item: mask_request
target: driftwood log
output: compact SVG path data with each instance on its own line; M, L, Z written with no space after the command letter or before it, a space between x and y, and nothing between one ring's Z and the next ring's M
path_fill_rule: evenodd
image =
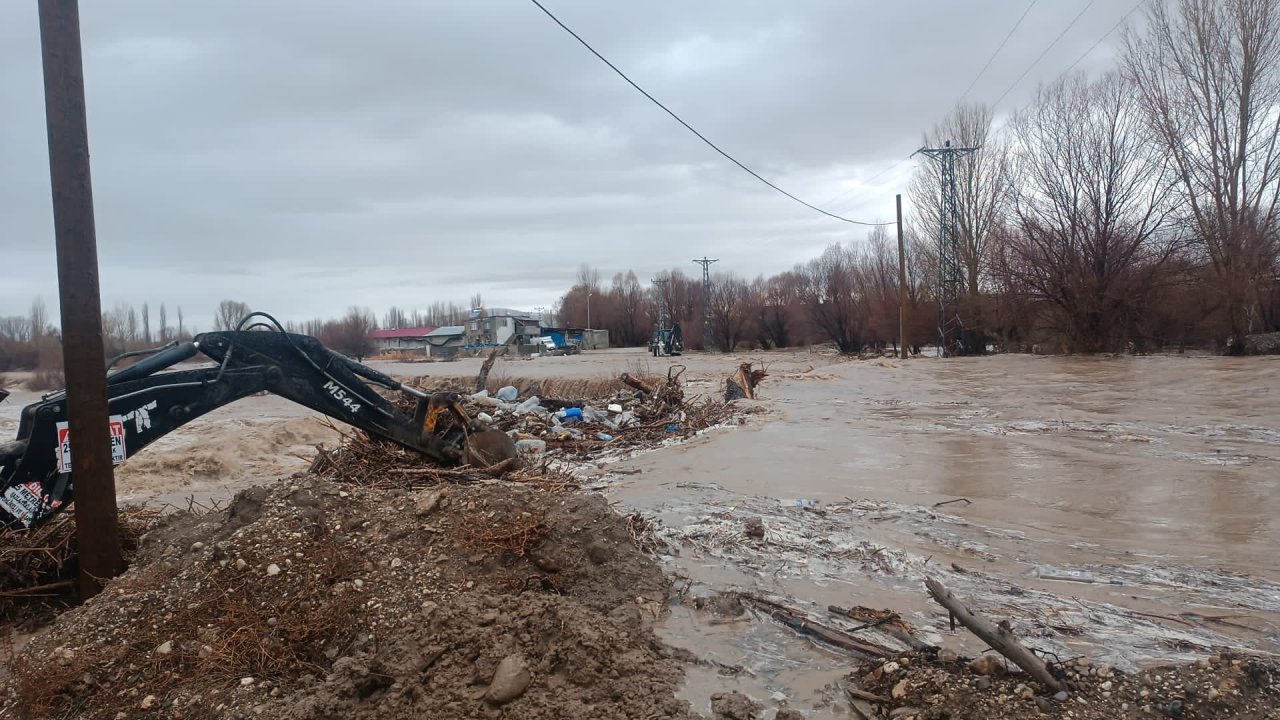
M488 377L491 371L499 351L500 347L494 347L490 354L483 363L475 382L474 388L474 392L478 393L486 389Z
M1011 631L1003 625L998 626L986 619L974 614L939 581L929 577L926 581L926 586L934 599L949 611L953 619L958 621L994 649L1014 663L1046 688L1055 693L1063 689L1060 681L1053 676L1043 661L1019 642Z
M623 383L636 390L647 395L651 395L655 394L655 390L644 382L628 373L622 373L620 378Z
M889 657L895 654L889 649L855 638L847 633L821 624L798 611L769 600L752 596L742 596L742 599L757 607L771 617L801 634L809 636L859 657L882 658Z

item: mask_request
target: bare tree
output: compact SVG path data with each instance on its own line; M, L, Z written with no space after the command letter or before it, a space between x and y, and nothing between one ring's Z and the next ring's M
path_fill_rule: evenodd
M1159 270L1174 250L1174 234L1166 221L1171 208L1169 189L1158 153L1139 130L1140 119L1128 108L1132 88L1114 72L1092 83L1081 73L1040 89L1032 105L1015 116L1013 126L1017 139L1014 214L1014 226L1001 269L1055 311L1050 315L1070 351L1093 352L1115 347L1129 339L1125 326L1153 288Z
M1178 0L1148 4L1148 29L1125 34L1124 68L1135 87L1135 100L1172 163L1172 173L1181 191L1228 318L1228 350L1242 351L1244 335L1252 329L1258 306L1257 289L1276 263L1277 183L1280 173L1280 9L1277 0Z
M634 272L629 271L625 274L620 273L615 274L610 292L616 312L615 327L610 327L610 336L613 341L623 346L642 344L647 337L647 313L645 292Z
M862 349L864 342L862 322L861 291L856 282L855 273L857 262L856 254L851 248L833 244L825 250L822 255L797 269L797 275L801 280L799 295L811 322L826 340L833 342L841 353L855 353Z
M577 275L577 285L584 287L593 292L599 292L600 288L600 275L599 270L584 263L580 265Z
M37 297L32 303L29 311L28 320L28 325L32 343L39 343L42 338L50 334L52 330L48 320L48 315L47 308L42 298Z
M393 306L385 313L383 326L390 329L403 328L410 327L410 320L402 310L395 306Z
M724 352L732 352L746 338L750 320L750 294L748 284L736 275L731 274L717 274L711 277L707 302L711 318L709 344Z
M316 334L319 340L329 348L360 361L377 351L370 333L377 327L375 315L366 308L350 307L345 317L325 323Z
M163 343L170 339L170 330L167 323L167 314L165 304L162 303L159 308L158 322L159 320L158 340Z
M242 319L251 312L249 305L243 302L226 299L220 302L215 313L214 324L215 330L234 330Z
M769 278L759 277L752 284L751 288L754 317L758 343L762 348L780 348L789 347L794 340L793 325L793 310L798 304L798 287L799 283L794 272L785 272Z
M152 342L152 337L148 304L144 302L141 309L142 338L144 343L150 345Z

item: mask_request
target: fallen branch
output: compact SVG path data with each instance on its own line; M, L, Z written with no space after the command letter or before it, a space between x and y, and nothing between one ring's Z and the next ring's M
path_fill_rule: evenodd
M742 600L749 602L775 619L799 633L812 637L834 647L847 651L859 657L883 658L893 656L894 652L881 646L857 639L842 631L821 624L798 611L774 602L753 596L742 596Z
M915 650L929 650L932 646L916 637L912 633L909 625L902 621L898 614L890 612L885 617L875 617L876 611L869 611L864 608L843 608L835 605L831 605L827 607L830 613L855 620L864 624L849 631L852 632L873 627L893 637L907 646Z
M48 594L52 591L68 590L74 586L74 582L70 580L56 582L33 586L17 590L0 592L0 597L12 597L31 596Z
M852 697L866 701L887 704L891 703L890 698L872 693L856 688L850 687L846 687L846 692Z
M653 395L656 391L644 382L627 373L623 373L620 378L623 383L636 390L647 395Z
M1009 628L1004 624L998 626L972 612L941 583L933 578L928 578L926 585L932 597L949 611L953 622L957 620L995 650L1010 660L1053 693L1062 690L1062 684L1050 672L1047 666L1035 655L1018 641Z
M969 505L973 504L969 499L961 497L962 498L958 498L946 501L939 502L932 505L935 508L959 502L963 502Z
M489 355L483 363L475 381L474 388L474 392L478 393L486 389L488 377L498 354L500 346L495 346Z
M892 622L901 619L897 613L889 613L883 617L870 621L866 621L855 627L846 629L845 632L852 633L867 629L878 627L886 623ZM859 619L854 614L847 610L831 604L827 609L830 613L854 619Z

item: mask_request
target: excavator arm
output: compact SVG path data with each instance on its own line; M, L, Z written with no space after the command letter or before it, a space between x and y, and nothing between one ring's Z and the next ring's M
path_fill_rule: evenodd
M330 350L312 337L285 332L272 317L255 312L240 323L242 329L255 317L265 318L246 329L203 333L189 342L172 344L107 377L113 460L118 464L166 434L211 411L251 395L266 391L422 454L439 465L456 465L464 460L471 427L467 422L437 422L443 414L464 418L455 395L430 395L406 386L387 375ZM73 498L65 391L57 391L22 409L16 440L0 445L0 526L36 527L67 506ZM410 418L371 386L407 393L417 399L415 416ZM195 369L173 370L174 366L201 355L212 362Z

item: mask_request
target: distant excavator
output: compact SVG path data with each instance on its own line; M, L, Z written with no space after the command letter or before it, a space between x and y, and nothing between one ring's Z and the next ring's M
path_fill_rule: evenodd
M286 332L277 320L264 313L250 313L233 330L204 333L189 341L122 355L106 365L113 461L118 464L171 431L217 408L261 392L269 392L417 452L439 465L491 465L517 456L514 442L502 431L484 429L467 416L456 393L425 393L325 347L313 337ZM66 391L49 393L22 410L16 440L0 444L0 527L36 527L67 507L73 500ZM407 416L371 386L405 393L416 400L414 417ZM170 370L176 365L199 355L209 358L214 366L185 370ZM111 374L110 367L129 357L145 358ZM8 394L0 389L0 402Z
M675 323L669 328L664 329L660 328L655 330L649 342L649 350L654 357L665 356L680 356L684 349L682 331L679 323Z

